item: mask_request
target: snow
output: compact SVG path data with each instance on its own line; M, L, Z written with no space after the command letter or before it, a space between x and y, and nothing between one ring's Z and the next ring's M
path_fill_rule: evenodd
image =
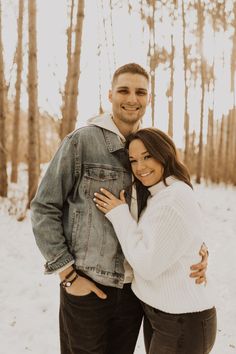
M10 353L15 354L31 353L36 354L59 354L58 317L59 294L58 287L59 282L57 276L44 276L43 271L43 265L44 261L36 246L31 228L29 213L22 222L16 221L16 216L12 214L21 212L25 207L24 193L19 194L19 187L12 185L9 199L0 199L0 235L2 242L0 253L1 284L0 289L0 354ZM206 227L206 234L205 239L210 252L208 272L208 278L212 277L216 285L216 305L218 313L218 326L217 339L212 354L236 354L236 264L235 260L236 238L236 187L196 185L195 189L205 215ZM136 354L145 354L142 337L141 331L135 353ZM20 200L16 203L17 195Z

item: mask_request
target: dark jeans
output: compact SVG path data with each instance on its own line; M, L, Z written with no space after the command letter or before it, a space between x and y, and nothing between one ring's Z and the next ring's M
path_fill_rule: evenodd
M97 297L96 293L91 293L85 296L74 296L68 293L61 287L60 308L60 330L61 354L133 354L141 323L143 314L143 310L140 302L133 293L131 289L130 284L126 284L123 289L105 286L96 283L97 286L107 294L107 299L103 300Z
M217 322L215 308L214 308L200 312L181 314L169 314L156 309L146 304L143 304L145 314L144 321L144 335L146 352L150 354L209 354L215 342Z

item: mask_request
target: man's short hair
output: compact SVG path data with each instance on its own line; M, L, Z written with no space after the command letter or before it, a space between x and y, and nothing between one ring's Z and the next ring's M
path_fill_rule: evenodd
M119 75L127 73L138 74L144 76L148 81L149 83L149 75L147 71L141 66L139 64L133 63L129 63L120 67L114 72L112 80L112 84L113 86L115 82Z

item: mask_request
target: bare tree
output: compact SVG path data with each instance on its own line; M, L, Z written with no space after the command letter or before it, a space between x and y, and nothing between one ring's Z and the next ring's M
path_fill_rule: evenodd
M201 91L202 91L200 115L200 128L199 135L198 154L197 164L196 179L196 183L200 184L201 182L202 171L203 163L203 125L204 115L205 93L205 79L206 75L205 64L202 53L203 53L203 41L204 19L204 10L203 5L202 5L200 0L198 0L198 6L197 10L198 14L198 23L199 49L199 53L201 53L200 71L201 75Z
M215 179L215 159L214 138L214 106L211 108L209 108L208 113L208 117L207 138L207 143L205 147L205 157L204 166L205 164L204 171L204 176L207 182L210 179L213 183Z
M148 1L147 1L151 9L151 14L152 14L147 20L149 28L149 47L148 54L150 71L151 83L151 91L152 99L151 103L152 125L154 125L155 117L155 99L156 95L155 90L156 77L157 57L156 47L155 28L155 21L156 7L155 0L150 0Z
M17 75L15 87L16 92L14 110L14 115L13 130L12 135L13 137L11 153L12 168L11 173L11 182L16 183L18 178L18 157L19 135L20 111L21 84L22 69L23 63L22 47L23 27L24 0L19 0L19 4L18 25L17 26L18 39L17 48L16 59L17 71Z
M231 120L230 129L230 146L228 147L230 152L230 157L228 158L229 170L229 177L233 184L236 185L236 175L235 171L236 161L236 108L235 96L236 94L235 89L235 85L236 63L236 2L234 2L233 11L233 16L232 27L234 30L233 37L232 39L233 43L231 57L231 94L233 98L233 103L232 108L230 111L230 122Z
M219 183L223 178L224 170L223 165L224 167L224 159L225 153L224 155L225 139L225 117L223 116L221 120L221 124L218 125L218 130L217 134L218 136L218 145L217 158L218 166L217 171L216 182ZM220 161L220 165L219 167L219 163Z
M6 116L5 101L6 97L5 93L6 89L4 71L3 47L2 38L2 25L1 18L2 20L2 15L1 0L0 2L0 196L5 197L7 197L8 186L7 177L7 156L6 145L5 126Z
M115 42L114 37L113 20L113 7L112 0L110 0L110 20L111 28L112 44L113 55L114 65L115 69L117 65L116 64L116 53Z
M169 89L167 90L168 102L169 117L168 122L168 133L172 138L173 136L173 100L174 82L174 58L175 48L173 42L173 34L171 34L171 44L170 63L170 78Z
M182 24L183 32L182 36L183 42L183 52L184 72L184 127L185 139L184 158L184 162L188 167L189 163L189 134L189 123L188 102L188 86L187 79L188 61L186 43L186 24L185 15L184 0L182 0L181 6L182 10Z
M37 72L37 52L36 29L36 0L28 0L28 17L29 47L28 72L28 94L29 98L28 113L28 202L30 203L36 192L39 176L39 134L38 111L38 95Z
M72 38L73 28L74 6L74 0L71 0L70 13L70 22L69 26L67 30L67 73L64 92L63 97L62 118L60 130L60 135L61 139L67 134L68 130L68 125L69 115L68 117L69 109L69 97L70 99L69 92L70 82L72 79Z
M77 108L78 90L78 86L80 75L80 59L81 55L82 35L84 15L84 0L78 0L78 6L76 19L75 39L75 43L73 56L71 65L72 65L71 73L69 81L68 98L69 102L68 103L68 110L66 114L66 121L65 128L61 134L61 139L67 134L72 131L75 127L77 115Z

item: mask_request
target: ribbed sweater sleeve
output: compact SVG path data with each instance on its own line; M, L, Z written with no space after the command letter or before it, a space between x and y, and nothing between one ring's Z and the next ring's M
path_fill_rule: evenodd
M130 264L143 279L152 280L164 272L176 262L186 251L192 241L191 232L180 212L172 205L149 206L145 212L145 217L138 223L131 217L127 204L123 204L109 211L106 216L112 223L126 258Z

